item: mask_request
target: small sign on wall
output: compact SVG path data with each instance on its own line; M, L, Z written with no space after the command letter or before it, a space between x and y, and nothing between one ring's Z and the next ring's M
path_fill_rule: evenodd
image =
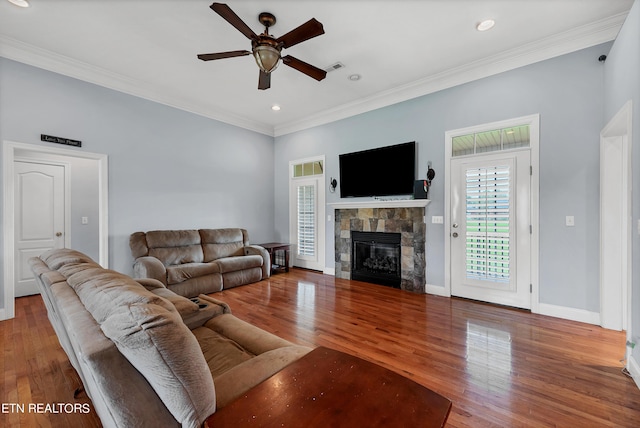
M66 138L59 137L46 135L45 134L41 134L41 141L59 144L67 145L77 147L82 147L82 142L78 140L74 140Z

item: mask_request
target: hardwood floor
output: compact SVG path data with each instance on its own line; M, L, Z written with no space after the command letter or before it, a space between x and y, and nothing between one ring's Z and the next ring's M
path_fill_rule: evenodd
M292 269L290 273L277 275L259 283L230 289L213 295L230 305L235 315L293 342L314 346L325 346L356 355L398 372L454 401L447 427L635 427L640 425L640 391L633 381L621 372L626 335L596 326L541 316L518 310L459 299L415 294L360 282L343 280L309 271ZM4 373L0 403L89 403L84 394L75 402L72 394L79 381L57 341L39 296L16 299L16 319L0 322L0 338L3 352L0 358L0 373ZM92 408L90 413L56 414L0 413L0 426L96 427L101 425Z

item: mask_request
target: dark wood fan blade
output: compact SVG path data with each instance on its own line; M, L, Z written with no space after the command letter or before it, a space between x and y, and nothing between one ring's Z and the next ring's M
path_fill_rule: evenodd
M206 61L228 58L242 56L250 55L251 52L244 50L238 50L236 51L232 51L216 53L204 54L200 54L196 56L201 60Z
M277 39L277 42L282 43L284 48L288 48L302 42L317 36L324 34L323 25L313 17L312 19L303 24L282 36Z
M210 8L237 29L248 38L255 41L258 37L252 29L240 18L233 11L228 5L222 3L218 3L214 2L210 7Z
M283 63L313 78L319 81L323 80L326 76L327 72L307 63L289 55L282 58Z
M264 71L260 70L259 79L258 89L263 90L269 89L270 87L270 80L271 74L269 73L265 73Z

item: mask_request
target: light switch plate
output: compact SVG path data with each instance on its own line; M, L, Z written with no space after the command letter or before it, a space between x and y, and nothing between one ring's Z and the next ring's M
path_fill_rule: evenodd
M566 226L575 226L575 221L574 216L566 216Z
M443 224L444 221L443 216L432 216L432 224Z

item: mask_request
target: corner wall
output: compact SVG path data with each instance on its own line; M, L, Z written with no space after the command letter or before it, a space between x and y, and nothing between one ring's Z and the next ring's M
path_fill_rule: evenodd
M78 150L109 155L109 259L111 268L128 274L132 273L132 259L128 244L131 232L161 229L235 227L247 228L252 243L274 240L273 138L180 110L6 59L0 58L0 140L47 146L40 141L40 133L80 140L84 145Z
M338 154L410 141L418 141L418 178L426 177L427 165L430 160L436 173L430 193L431 202L427 208L426 257L427 272L426 281L428 285L444 286L444 225L431 223L431 216L444 216L444 135L449 130L540 113L540 302L560 308L572 308L590 314L599 312L598 260L599 196L598 192L599 134L602 124L603 65L597 60L600 55L609 51L611 44L604 44L534 64L342 120L276 138L275 152L276 230L279 239L288 240L288 188L287 165L290 160L325 154L326 158L325 177L339 177ZM334 260L333 221L326 223L326 260L329 265ZM576 218L576 227L567 228L564 224L566 214ZM339 192L327 194L327 203L339 202ZM385 173L363 169L363 180L369 174Z

